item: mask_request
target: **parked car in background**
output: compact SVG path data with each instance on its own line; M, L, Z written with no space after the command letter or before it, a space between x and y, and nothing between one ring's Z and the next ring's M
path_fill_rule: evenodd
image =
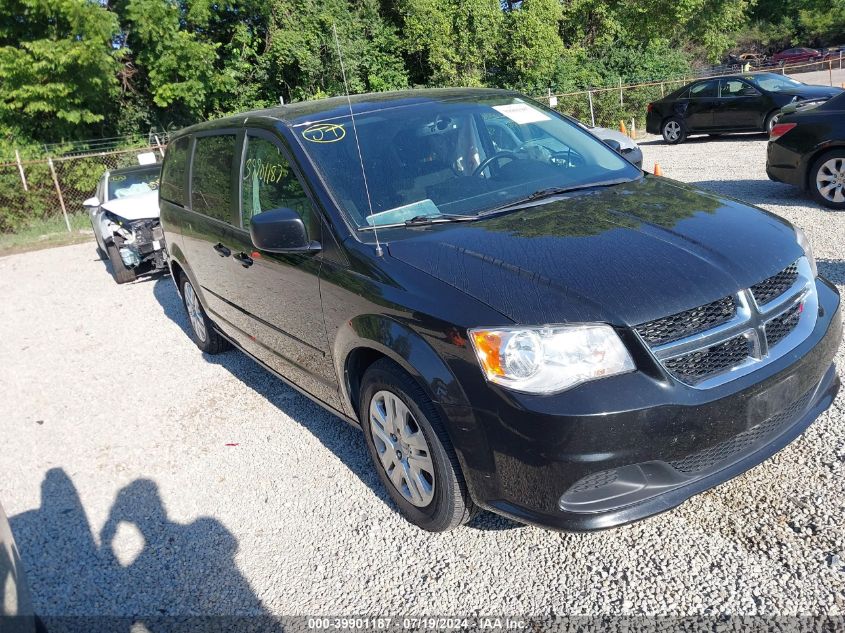
M767 173L771 179L791 184L809 192L820 203L832 209L845 210L845 94L824 102L801 108L791 107L786 109L772 131L767 149Z
M758 53L743 53L737 56L737 62L741 65L748 64L753 67L758 67L763 65L767 59L765 55Z
M759 463L800 435L831 403L839 384L832 361L843 336L837 288L819 276L806 236L789 222L756 208L642 172L577 123L511 90L443 89L370 94L290 104L200 124L172 134L163 166L160 205L173 278L184 301L195 343L205 353L221 352L231 342L328 410L363 429L374 470L404 518L427 530L444 531L467 521L479 507L525 522L561 529L599 530L665 511ZM509 150L496 140L505 127L523 143Z
M33 633L42 630L34 615L32 602L26 578L12 532L2 506L0 504L0 632L5 633Z
M617 151L634 165L641 169L642 168L643 154L637 143L630 137L617 130L597 126L594 127L577 120L573 118L576 122Z
M82 205L88 210L100 256L110 261L115 281L120 284L131 281L142 273L166 270L166 255L159 217L158 192L161 165L136 166L108 171L101 177L95 196L86 200Z
M661 134L666 142L671 144L683 142L690 134L720 134L738 132L769 132L776 121L781 108L790 103L810 99L828 99L843 92L842 88L808 85L789 77L774 73L757 73L699 80L687 85L648 105L647 122L647 132L654 134Z
M825 59L825 53L817 49L802 47L797 47L784 50L771 56L771 63L782 66L792 64L796 64L808 62L819 61Z

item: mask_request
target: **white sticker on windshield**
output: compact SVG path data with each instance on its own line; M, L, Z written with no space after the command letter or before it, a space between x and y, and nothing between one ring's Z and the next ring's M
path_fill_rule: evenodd
M496 106L493 106L494 109L518 124L527 124L550 120L550 117L545 114L541 111L525 103L515 103Z

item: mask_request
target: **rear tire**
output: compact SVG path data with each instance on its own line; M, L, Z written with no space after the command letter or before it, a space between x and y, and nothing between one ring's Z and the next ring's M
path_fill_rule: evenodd
M107 255L111 265L115 281L119 284L123 284L136 280L136 274L134 270L126 267L123 262L118 249L116 245L112 242L107 245Z
M181 275L179 280L182 299L189 319L191 337L199 349L205 353L213 355L226 351L230 347L230 343L217 332L201 304L191 283L185 275Z
M468 522L477 510L470 496L454 449L434 406L423 390L404 370L388 359L381 359L369 367L363 376L359 402L359 416L373 465L383 485L405 519L423 529L432 532L444 532Z
M809 188L815 200L826 207L837 210L845 210L845 150L839 149L824 154L815 161L808 172L808 182Z
M664 141L668 144L676 144L683 143L686 139L687 133L683 123L678 117L673 116L664 121L661 127L661 131Z

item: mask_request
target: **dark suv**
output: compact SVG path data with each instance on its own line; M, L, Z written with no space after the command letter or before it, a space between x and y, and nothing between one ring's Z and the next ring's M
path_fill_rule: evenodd
M467 521L479 507L522 521L560 529L594 529L614 526L661 512L756 465L797 437L830 404L840 384L831 363L842 336L836 288L818 276L809 244L800 229L767 212L645 174L581 127L513 91L451 89L363 95L294 104L203 123L177 133L168 147L161 182L161 213L174 278L186 305L196 343L205 353L221 352L230 342L338 416L362 428L376 471L405 518L428 530L446 530ZM495 132L505 125L520 142L517 147L499 148Z

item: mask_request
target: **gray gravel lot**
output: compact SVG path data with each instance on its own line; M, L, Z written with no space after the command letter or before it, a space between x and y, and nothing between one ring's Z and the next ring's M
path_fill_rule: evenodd
M0 495L16 533L38 611L44 615L275 614L557 614L845 613L845 431L845 402L842 397L802 437L765 464L667 514L615 530L589 534L563 534L517 525L487 514L453 533L432 536L406 523L396 513L372 473L361 434L278 382L237 351L205 358L188 339L186 319L174 287L167 277L117 287L95 254L93 243L0 258ZM765 141L754 136L717 140L704 139L669 148L650 138L644 142L645 167L659 162L666 176L759 204L804 227L815 247L822 273L845 284L845 215L819 209L797 190L767 181L764 172ZM836 362L842 372L845 355L840 351Z

